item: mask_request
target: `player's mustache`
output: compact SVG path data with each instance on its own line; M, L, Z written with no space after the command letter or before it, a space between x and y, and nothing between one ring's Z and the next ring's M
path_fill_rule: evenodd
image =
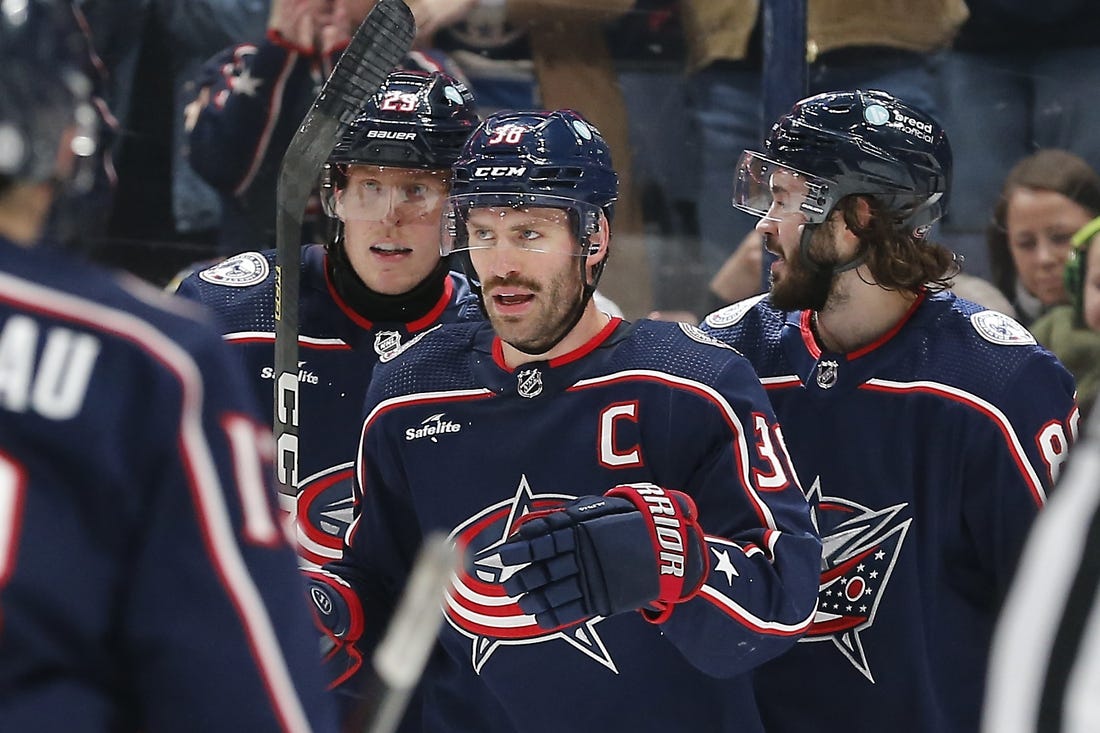
M495 276L483 283L483 292L488 293L499 288L511 286L516 286L524 288L534 293L541 292L541 288L538 283L521 277L512 277L514 276L502 277Z

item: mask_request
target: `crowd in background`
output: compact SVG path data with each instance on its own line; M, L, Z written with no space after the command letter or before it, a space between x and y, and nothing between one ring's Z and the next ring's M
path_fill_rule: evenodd
M573 0L420 0L409 3L421 27L416 43L427 64L465 77L485 113L504 108L576 108L595 122L608 139L625 183L619 205L619 272L603 288L632 317L656 311L701 315L726 302L764 290L759 243L752 235L752 220L729 205L730 174L739 152L762 137L763 3L693 0L618 0L594 10ZM269 247L272 227L240 226L241 218L268 221L281 146L271 136L286 138L349 33L373 4L368 0L206 0L179 4L149 0L83 0L104 72L103 95L112 129L109 166L90 214L77 227L81 244L93 257L162 283L192 261ZM1100 9L1087 2L1058 2L1039 11L1031 3L988 0L924 0L917 4L831 2L809 4L807 19L808 94L832 88L882 88L929 112L944 124L953 142L955 186L946 217L934 236L966 259L962 273L993 282L1019 312L1020 298L998 260L997 208L1002 186L1015 163L1039 149L1058 148L1076 155L1090 168L1100 167L1100 134L1091 122L1092 92L1100 87L1100 46L1089 29L1100 23ZM272 128L262 116L250 121L254 129L231 129L221 147L213 146L201 107L225 105L234 96L271 101ZM294 26L311 12L339 15L332 48L315 49L295 38ZM220 151L234 146L244 170L227 175ZM305 241L321 238L315 229L304 232ZM294 104L278 96L294 92Z

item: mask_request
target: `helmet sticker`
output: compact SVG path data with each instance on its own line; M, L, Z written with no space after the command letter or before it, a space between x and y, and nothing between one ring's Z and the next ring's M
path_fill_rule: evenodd
M574 120L572 124L574 129L581 138L585 140L592 140L592 132L590 126L582 120Z
M447 85L443 91L445 98L457 105L462 105L466 103L461 92L453 85Z
M198 273L200 279L213 284L232 287L249 287L264 281L269 273L269 265L267 259L261 254L257 252L246 252L231 257Z
M880 126L885 124L889 121L890 117L889 111L883 106L879 104L870 104L864 110L864 118L867 123L876 126Z
M493 130L490 138L488 139L487 144L491 145L504 144L518 144L528 128L522 125L514 124L504 124Z
M12 171L16 170L23 160L25 153L25 144L22 136L13 124L0 123L0 172Z

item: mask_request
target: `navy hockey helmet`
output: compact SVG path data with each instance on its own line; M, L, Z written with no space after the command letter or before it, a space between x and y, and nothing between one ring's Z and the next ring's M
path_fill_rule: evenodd
M480 121L473 96L463 83L442 72L396 71L390 74L335 146L324 168L321 184L322 199L327 215L335 217L334 192L343 185L348 164L363 164L427 170L449 171L465 143Z
M461 224L469 208L492 206L561 208L570 212L581 255L588 254L590 237L598 230L601 212L610 221L618 194L618 177L612 165L610 150L599 131L574 110L558 110L550 112L502 112L488 118L474 133L454 166L450 202L444 221L442 249L444 255L470 247L465 228Z
M854 193L874 197L904 228L911 229L914 236L921 239L946 210L953 159L946 133L932 117L881 90L859 90L822 93L802 100L772 126L762 153L747 151L741 157L735 178L733 204L738 208L763 217L772 203L768 179L778 166L789 170L805 180L808 192L800 206L808 224L823 223L839 200Z
M77 22L78 10L67 0L24 0L17 2L0 2L0 179L33 182L49 181L57 177L58 147L67 130L76 128L71 147L77 157L89 157L95 152L97 115L89 103L92 87L88 73L91 56L88 39Z
M563 339L580 320L594 292L607 260L606 255L591 263L590 256L598 253L608 239L609 231L597 239L603 221L610 221L618 194L618 177L612 165L610 150L599 131L575 111L565 109L552 111L501 112L486 119L470 138L454 167L451 191L444 214L440 253L463 252L462 263L474 292L482 298L481 280L468 254L470 250L493 245L471 241L465 224L471 208L552 208L566 211L573 231L582 287L576 300L554 333L537 345L514 346L528 353L545 353Z

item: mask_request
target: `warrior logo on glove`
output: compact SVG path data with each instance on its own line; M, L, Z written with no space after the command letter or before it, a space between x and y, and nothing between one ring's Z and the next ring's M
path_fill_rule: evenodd
M500 644L521 644L562 639L614 670L614 666L595 627L604 618L619 613L640 611L655 624L667 619L676 604L693 598L705 580L708 566L702 531L697 522L694 503L687 495L647 483L616 487L603 496L533 495L524 476L515 497L492 507L457 528L451 538L467 550L467 571L457 578L447 603L449 623L474 641L474 666L478 671Z

